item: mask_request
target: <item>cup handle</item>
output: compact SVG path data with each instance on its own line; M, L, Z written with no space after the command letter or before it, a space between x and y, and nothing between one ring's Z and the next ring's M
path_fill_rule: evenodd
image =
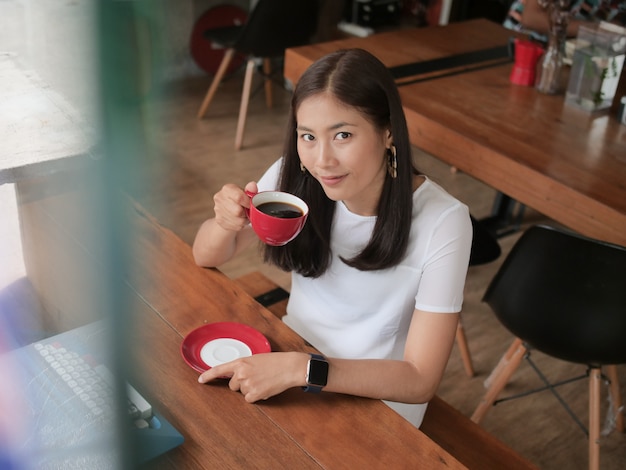
M257 193L258 192L247 191L249 190L244 190L245 194L250 198L250 204L252 199ZM250 217L250 209L248 208L244 208L246 215L249 220Z

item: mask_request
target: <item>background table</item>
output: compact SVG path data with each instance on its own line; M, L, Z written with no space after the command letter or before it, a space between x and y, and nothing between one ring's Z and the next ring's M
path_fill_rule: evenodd
M565 103L564 95L543 95L533 88L513 85L508 81L513 63L485 62L448 70L427 76L413 77L422 80L399 86L411 140L414 145L562 224L585 235L626 246L626 128L606 112L591 114ZM285 56L285 77L294 84L310 64L327 53L341 48L360 47L371 52L391 67L506 45L512 32L490 21L479 19L442 26L394 31L363 38L352 38L289 49Z

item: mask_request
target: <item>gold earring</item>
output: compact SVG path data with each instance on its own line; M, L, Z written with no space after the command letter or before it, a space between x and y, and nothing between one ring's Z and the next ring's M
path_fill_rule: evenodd
M306 171L306 169L301 161L300 162L300 169L302 173L305 173Z
M396 148L393 143L387 151L388 158L387 163L387 167L389 175L394 179L397 177L397 153Z

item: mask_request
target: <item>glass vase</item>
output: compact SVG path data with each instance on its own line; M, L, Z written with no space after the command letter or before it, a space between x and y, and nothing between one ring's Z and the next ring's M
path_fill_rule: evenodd
M536 89L541 92L547 94L561 94L564 90L564 84L561 76L565 55L565 46L567 35L567 30L570 18L569 0L539 0L539 4L547 11L549 22L549 27L548 46L544 55L540 63L536 85Z

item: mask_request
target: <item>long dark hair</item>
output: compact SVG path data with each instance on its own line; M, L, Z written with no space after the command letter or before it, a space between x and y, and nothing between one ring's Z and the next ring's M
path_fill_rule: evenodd
M393 178L387 173L378 205L377 217L371 238L363 250L351 259L342 261L362 271L386 269L397 265L406 252L411 227L413 175L418 172L413 165L407 126L399 94L392 76L383 64L371 54L361 49L338 50L318 60L307 69L297 84L292 98L279 183L280 190L299 195L309 206L309 217L302 232L290 243L281 247L265 246L264 260L288 271L294 271L306 277L318 277L324 273L331 261L330 236L335 207L335 203L326 196L320 184L308 172L303 173L300 166L300 158L297 151L296 115L301 103L308 98L320 93L329 93L341 102L356 109L379 130L390 129L397 154L397 178Z

